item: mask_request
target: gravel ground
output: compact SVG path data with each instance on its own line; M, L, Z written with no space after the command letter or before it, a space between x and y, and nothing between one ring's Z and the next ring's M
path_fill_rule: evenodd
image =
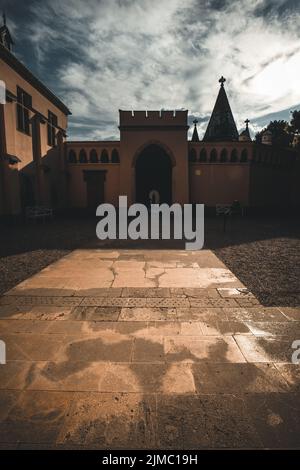
M264 305L300 305L300 225L299 220L287 218L251 218L245 217L241 219L233 219L228 222L225 234L223 230L223 222L221 218L207 218L206 223L205 247L213 250L216 254L226 265L259 299ZM95 239L95 220L85 219L78 219L62 220L58 219L52 222L18 226L2 227L0 235L0 295L20 282L75 249Z
M62 220L58 219L52 222L40 223L42 222L25 225L7 226L1 228L0 237L0 294L2 294L30 276L38 272L43 268L56 261L89 240L95 232L95 222L87 219L73 220Z
M206 239L206 246L212 249L216 254L264 305L300 306L300 220L288 218L246 218L229 221L224 235L221 220L211 219L208 223Z

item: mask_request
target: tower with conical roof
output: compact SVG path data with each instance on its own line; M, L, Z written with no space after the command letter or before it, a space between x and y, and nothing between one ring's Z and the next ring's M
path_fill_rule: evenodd
M239 137L239 141L246 142L250 142L251 140L250 132L249 130L249 126L250 120L248 119L245 120L246 128L240 133Z
M8 28L6 24L6 16L4 12L2 16L3 18L3 24L0 28L0 44L10 51L12 51L13 41L10 33Z
M237 129L230 106L224 86L226 79L222 76L219 81L220 83L220 88L218 96L210 119L204 136L203 141L211 142L218 141L237 141L239 137Z
M200 141L198 133L197 126L198 120L196 119L193 121L194 127L193 133L191 141L194 142L198 142Z

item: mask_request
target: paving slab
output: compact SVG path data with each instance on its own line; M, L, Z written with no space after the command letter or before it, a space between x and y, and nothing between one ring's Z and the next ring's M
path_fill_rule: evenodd
M57 442L61 444L78 444L90 448L114 449L151 448L155 448L156 438L156 400L152 395L148 396L144 394L116 394L106 393L96 394L92 393L88 394L85 393L76 395L74 406L69 415L64 427L59 436Z
M23 391L20 395L16 403L12 406L7 415L0 423L0 442L24 442L47 443L53 443L56 439L63 424L66 413L70 406L73 395L66 392L51 392Z
M227 314L224 309L213 307L197 307L189 308L185 307L176 308L177 317L179 321L202 321L217 320L222 318L228 320Z
M79 306L72 310L72 316L74 319L92 321L117 321L121 311L121 307L113 307L87 306L89 307L83 306Z
M5 391L6 390L21 390L25 388L27 383L27 379L30 375L31 371L35 365L32 361L16 360L18 361L11 360L6 363L5 367L0 367L0 389Z
M240 349L248 362L266 362L291 363L294 350L292 347L292 340L285 338L276 338L261 336L263 337L252 337L244 335L235 335L235 339Z
M16 390L0 390L0 423L4 421L7 417L10 411L16 404L19 398L21 392ZM6 441L4 440L3 440L4 443Z
M176 314L176 309L174 308L159 307L147 308L137 308L131 307L133 308L122 308L121 313L119 319L121 321L160 321L175 320L177 319Z
M232 395L209 395L205 396L185 395L159 395L157 403L157 418L158 446L164 449L195 449L204 448L208 449L225 448L258 448L262 446L260 439L246 410L243 400Z
M236 334L253 334L248 326L248 325L240 321L235 321L221 320L220 317L216 319L207 319L209 320L199 322L199 325L203 334L207 336L214 336L227 335L232 336Z
M222 363L231 362L236 363L245 362L245 359L239 348L233 338L225 336L211 337L204 336L174 337L165 337L164 345L165 361L170 362L178 361L185 362L203 362L201 361Z
M226 308L225 306L223 311L227 316L228 319L241 321L266 322L287 322L288 318L284 315L282 313L278 308L259 306L261 307L237 308Z
M245 401L246 407L251 416L252 421L262 443L264 448L291 449L299 449L300 445L300 412L299 395L291 393L263 393L261 394L252 394L245 396Z
M55 359L59 356L65 342L65 338L60 335L49 335L47 338L43 335L22 333L18 334L6 334L1 336L6 345L6 355L9 360L13 361L24 360L39 361Z
M192 364L192 371L195 383L197 393L204 394L217 394L221 391L226 394L243 395L246 393L279 392L286 392L291 389L284 378L274 365L270 364L228 363L222 364L206 363Z
M163 393L170 394L175 393L182 394L195 392L195 386L190 364L175 363L171 364L143 363L120 364L112 363L105 369L100 386L100 390L107 392L119 392L152 393Z
M131 359L133 344L133 338L128 337L112 332L106 332L102 332L102 335L97 337L87 337L70 339L67 337L62 341L63 345L60 351L60 355L64 358L65 361L92 361L125 362L129 362Z
M66 391L70 392L85 391L101 391L101 384L109 363L99 361L95 362L82 360L78 361L74 360L64 360L66 361L54 362L35 362L26 379L26 390L51 391Z
M275 364L275 365L278 370L282 375L289 385L290 390L294 392L299 392L300 390L300 364Z
M289 320L300 321L300 307L279 307L279 309Z
M300 321L288 322L279 322L273 321L275 322L248 322L247 325L252 333L256 336L285 336L291 339L291 341L295 340L300 339Z

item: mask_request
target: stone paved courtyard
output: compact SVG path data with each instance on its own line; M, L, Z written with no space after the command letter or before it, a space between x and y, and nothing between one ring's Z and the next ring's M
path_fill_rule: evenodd
M7 345L7 364L0 366L0 447L24 449L57 448L175 448L179 449L212 448L300 448L300 366L291 364L292 341L300 338L300 307L264 307L211 251L100 249L77 249L15 287L0 298L0 337Z

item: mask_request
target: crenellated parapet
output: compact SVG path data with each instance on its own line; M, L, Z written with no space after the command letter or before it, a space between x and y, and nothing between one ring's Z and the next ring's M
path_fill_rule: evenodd
M143 128L162 128L162 127L170 129L188 129L187 120L188 114L188 110L177 110L171 111L167 110L155 111L127 111L119 110L119 120L120 124L119 129L124 130Z

